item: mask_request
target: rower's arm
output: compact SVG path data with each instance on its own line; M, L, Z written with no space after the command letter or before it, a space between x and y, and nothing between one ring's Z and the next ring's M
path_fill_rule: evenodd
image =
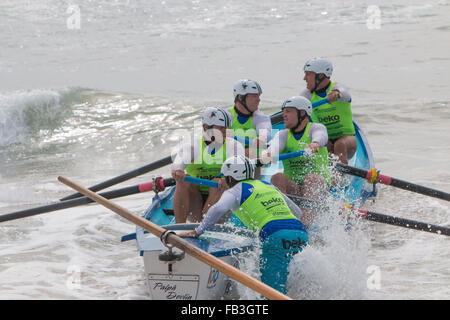
M319 148L321 148L327 145L328 141L328 135L326 127L324 125L317 123L312 123L309 130L308 134L311 138L312 142L316 142L319 146Z
M285 148L287 139L287 136L288 130L284 129L277 132L274 137L271 141L269 146L266 152L271 154L271 156L276 156L280 154Z
M185 170L188 164L193 163L196 158L198 157L200 150L198 143L186 143L181 146L174 159L171 166L171 170Z
M333 90L339 91L340 94L341 92L341 96L339 99L339 101L347 102L351 102L351 96L348 87L340 83L335 83Z
M231 189L224 192L218 202L212 206L204 217L202 222L200 224L195 230L198 236L205 232L204 231L218 222L222 216L226 214L229 210L234 211L238 209L240 205L238 200L235 195L231 192L230 192Z
M269 141L271 136L272 126L271 120L269 116L266 115L259 110L255 111L252 117L252 122L256 130L257 136L261 138L265 139L265 141Z

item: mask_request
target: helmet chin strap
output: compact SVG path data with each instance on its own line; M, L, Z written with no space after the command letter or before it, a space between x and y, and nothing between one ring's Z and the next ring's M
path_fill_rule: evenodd
M311 92L316 92L318 91L317 88L325 79L327 79L326 75L321 78L319 78L321 74L315 73L315 85L313 89L312 88ZM321 88L319 91L322 90Z
M306 119L308 116L308 115L305 110L304 116L301 116L301 111L299 110L297 110L298 114L298 124L293 128L291 128L291 132L294 133L295 133L295 132L301 124L305 118ZM300 133L299 131L298 133Z
M235 107L236 110L239 115L246 117L252 116L253 114L253 112L249 110L249 109L247 105L245 99L246 101L246 95L245 95L243 100L239 98L239 94L234 101L237 101L244 107L247 112L249 112L249 115L245 114L238 110L239 109Z

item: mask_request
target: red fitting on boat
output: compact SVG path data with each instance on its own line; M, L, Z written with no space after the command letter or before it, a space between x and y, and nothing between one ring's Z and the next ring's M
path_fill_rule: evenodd
M153 190L157 193L158 192L163 191L165 190L164 179L162 177L158 177L154 179L154 180Z
M165 190L164 179L161 177L157 177L151 182L144 183L139 185L139 190L141 193L144 192L153 191L156 193L160 192Z
M392 178L388 176L382 175L380 174L378 178L378 181L381 183L386 185L390 185L392 181Z
M368 211L363 209L357 209L355 210L359 212L360 213L356 216L364 219L367 217Z

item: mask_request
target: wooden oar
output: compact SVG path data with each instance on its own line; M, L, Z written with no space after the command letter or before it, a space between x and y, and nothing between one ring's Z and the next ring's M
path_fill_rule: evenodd
M450 228L445 227L422 222L388 215L365 210L361 209L346 208L356 215L355 217L363 219L407 228L422 231L439 234L443 235L450 236ZM293 195L288 195L289 198L299 206L304 207L315 209L321 208L324 206L314 200L304 198Z
M92 200L86 197L73 199L42 206L0 215L0 222L4 222L27 217L58 210L60 210L78 206L94 202ZM100 195L107 199L111 199L130 195L150 191L162 191L169 186L175 185L175 180L171 178L166 179L158 178L153 181L119 189L101 193Z
M58 180L104 206L109 209L140 227L150 232L160 238L165 234L166 243L170 244L180 249L206 264L223 273L235 280L270 299L281 300L289 300L292 299L269 286L257 280L217 258L192 245L187 241L173 233L166 233L166 230L156 225L145 219L133 214L124 208L89 190L80 186L66 178L59 176Z
M374 169L368 170L367 171L362 169L353 167L340 163L336 163L335 168L339 171L343 173L352 175L360 177L366 179L370 183L381 183L387 185L429 196L445 200L450 201L450 194L442 191L437 190L427 187L408 182L380 174Z
M169 156L162 159L156 161L134 170L128 172L100 183L89 188L89 190L96 191L102 190L106 188L125 181L133 178L138 176L163 167L171 163L172 163L172 158L173 157ZM75 193L60 199L61 202L66 200L78 198L83 195L79 193Z

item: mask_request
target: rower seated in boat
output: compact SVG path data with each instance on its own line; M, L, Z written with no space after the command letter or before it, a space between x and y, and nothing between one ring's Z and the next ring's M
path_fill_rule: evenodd
M223 179L218 178L222 164L229 157L233 155L244 155L245 151L243 145L234 139L226 137L226 130L231 125L231 120L225 111L219 108L211 107L203 111L202 121L203 133L200 138L196 138L190 143L185 144L181 147L174 160L172 166L172 176L176 181L176 186L173 201L175 219L176 223L185 223L188 219L192 222L197 222L201 221L202 217L214 203L216 203L227 186ZM219 184L219 188L212 188L205 186L200 186L184 181L186 175L199 178L217 181Z
M330 80L333 69L332 63L328 60L323 58L313 58L305 63L304 68L304 79L306 83L306 89L299 94L305 97L313 103L327 97L329 102L313 109L311 116L313 122L321 123L326 126L328 134L328 143L327 148L329 153L333 154L339 157L339 162L347 164L349 159L353 157L357 149L357 140L355 134L355 129L353 124L351 106L351 97L348 89L343 85Z
M286 283L288 275L288 267L293 255L301 251L309 241L307 231L301 221L302 211L294 202L269 183L254 179L254 173L255 167L253 161L241 156L235 156L226 160L222 166L221 171L230 189L225 191L218 202L210 208L203 220L195 230L179 234L179 236L197 237L210 227L217 223L222 216L230 210L251 230L257 233L261 242L262 251L260 258L261 281L282 293L286 293Z
M235 83L233 87L234 105L230 109L226 110L229 115L232 119L232 123L230 128L235 136L248 139L244 144L245 146L246 156L252 159L257 158L258 154L257 150L262 150L271 136L272 125L270 117L259 110L260 96L262 92L261 86L255 81L247 79L241 79ZM256 176L260 177L260 169L256 168Z
M328 139L327 131L324 125L316 123L312 123L310 119L312 108L311 102L306 98L299 96L295 96L285 101L282 106L284 124L286 129L278 131L272 140L270 145L267 150L263 152L262 159L268 159L283 154L299 151L305 151L304 155L282 161L283 163L284 171L274 174L271 179L271 183L277 187L283 193L296 195L310 199L319 200L328 192L331 181L331 175L328 166L328 154L326 146ZM302 222L308 227L312 221L313 215L313 211L305 208Z

